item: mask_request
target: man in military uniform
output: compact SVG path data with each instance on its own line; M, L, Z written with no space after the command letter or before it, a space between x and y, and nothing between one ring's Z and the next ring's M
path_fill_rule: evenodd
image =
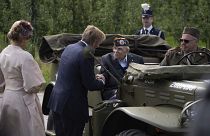
M204 48L199 48L198 45L200 34L199 30L197 28L193 27L185 27L183 31L182 36L180 40L181 44L179 47L173 48L167 51L167 52L165 55L165 57L160 64L160 65L164 66L177 65L190 65L197 64L195 65L202 64L208 64L210 61L210 52L208 49ZM195 51L198 53L193 53L188 55L182 60L181 60L183 56L191 52L195 52Z
M141 4L142 10L142 14L141 18L143 26L141 29L136 32L136 35L155 35L161 37L164 41L165 39L165 37L163 32L158 29L154 28L152 24L153 22L153 14L149 4L145 3L143 4Z
M118 87L118 83L116 80L120 81L123 77L129 64L130 63L132 62L142 64L144 63L143 58L143 57L136 55L132 53L129 53L129 44L128 40L122 37L118 38L115 38L114 41L113 52L106 54L101 57L101 61L102 65L112 73L113 76L114 74L115 79L102 68L101 71L101 72L104 76L106 80L105 86L103 91L102 92L102 99L105 100L117 99L116 95Z

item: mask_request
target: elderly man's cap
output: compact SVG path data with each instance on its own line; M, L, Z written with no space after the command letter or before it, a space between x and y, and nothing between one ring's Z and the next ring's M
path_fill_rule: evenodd
M183 33L181 34L189 34L198 39L199 39L200 35L200 32L197 28L193 27L184 27Z
M143 3L142 5L141 3L142 11L142 17L149 17L153 16L152 11L149 4L145 3Z
M129 41L127 39L120 37L122 38L115 38L114 41L114 45L117 46L129 46Z

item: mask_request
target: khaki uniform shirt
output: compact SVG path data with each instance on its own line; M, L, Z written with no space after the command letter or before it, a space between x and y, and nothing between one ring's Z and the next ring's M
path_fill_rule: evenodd
M173 48L167 51L167 54L166 52L165 57L160 64L162 66L179 65L190 65L190 63L188 59L186 58L181 61L179 62L181 63L178 63L181 58L185 55L183 51L182 52L180 47L175 47L177 48ZM204 64L208 64L210 61L210 56L207 55L208 54L202 53L193 53L193 54L188 56L188 57L193 64L198 64L196 65ZM197 51L200 51L208 53L210 55L210 51L208 49L204 48L198 48Z

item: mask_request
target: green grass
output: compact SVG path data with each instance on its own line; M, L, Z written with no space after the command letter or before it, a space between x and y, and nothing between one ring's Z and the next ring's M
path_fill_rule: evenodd
M38 54L38 50L36 48L35 53L35 57L34 57L37 62L39 66L46 81L46 83L49 83L51 80L51 64L49 63L43 63L40 59Z
M45 79L47 84L51 81L51 64L47 64L42 62L39 60L37 60L37 61L39 65L43 75Z

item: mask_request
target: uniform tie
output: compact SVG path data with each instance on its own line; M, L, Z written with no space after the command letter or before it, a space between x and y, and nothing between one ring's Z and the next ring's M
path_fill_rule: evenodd
M146 28L145 30L145 34L148 34L148 30Z

